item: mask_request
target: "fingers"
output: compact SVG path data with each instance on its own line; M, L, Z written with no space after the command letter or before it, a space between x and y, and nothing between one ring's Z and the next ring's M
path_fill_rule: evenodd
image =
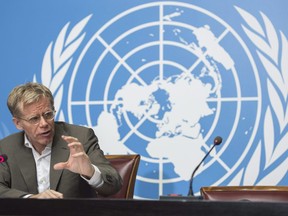
M73 143L69 143L68 146L70 149L82 149L82 144L79 142L71 142Z
M72 172L76 173L90 177L92 177L92 176L94 172L94 168L91 164L91 162L88 155L87 155L81 142L76 138L75 137L62 135L63 140L64 140L68 143L67 145L70 151L70 155L69 156L68 161L55 164L54 167L55 170L67 169L71 171Z
M48 195L48 198L59 198L57 199L62 198L63 198L63 194L59 192L52 190L47 190L46 192L48 193L44 193Z
M62 139L63 139L68 143L74 142L78 142L78 139L74 137L70 136L62 135Z
M58 170L65 169L67 166L67 162L61 162L56 164L52 167L56 170Z
M76 153L72 155L71 156L75 158L79 158L84 156L84 157L88 159L89 157L83 152L79 152L77 153Z
M68 143L68 147L69 147L71 152L74 153L79 152L84 150L83 147L83 146L79 141L77 138L70 136L68 136L62 135L62 138Z
M51 189L47 190L41 193L34 195L30 196L29 198L45 199L61 199L63 198L63 194L54 190L49 190Z

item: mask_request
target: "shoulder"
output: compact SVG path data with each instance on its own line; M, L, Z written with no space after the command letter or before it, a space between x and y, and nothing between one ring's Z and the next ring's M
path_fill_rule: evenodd
M55 122L55 136L60 138L62 134L63 135L72 136L77 138L85 147L85 148L89 148L89 146L94 145L98 143L98 138L94 132L95 131L91 128L88 128L88 127L71 124L64 122Z
M22 131L20 132L19 132L9 135L1 140L0 141L0 148L13 148L18 145L23 145L24 139L24 132Z
M61 133L61 135L68 135L78 137L93 135L94 133L93 129L85 126L76 125L67 123L65 122L58 121L56 122L55 123L55 129L56 133Z
M92 130L92 129L85 126L82 126L68 123L60 121L55 121L55 128L56 130L59 129L66 131L80 131L78 130L83 131L87 131Z

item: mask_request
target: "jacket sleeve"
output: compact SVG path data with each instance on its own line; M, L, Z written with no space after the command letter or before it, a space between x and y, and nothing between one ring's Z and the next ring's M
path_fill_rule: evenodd
M97 166L101 173L102 178L104 182L100 187L95 188L96 192L100 194L106 196L111 195L116 193L121 189L122 185L122 180L118 172L112 167L110 163L105 157L98 143L98 139L92 129L88 129L86 141L83 141L84 148L92 163L96 166Z
M29 190L27 185L20 170L18 165L18 161L22 162L22 166L29 167L34 164L34 159L30 157L31 151L22 145L24 137L24 133L20 132L5 138L0 141L0 154L5 154L9 157L6 162L0 163L0 198L18 198L30 193L37 192L37 185ZM29 170L32 173L33 168L29 168ZM30 181L31 185L35 183ZM29 157L29 160L26 158ZM31 173L30 176L33 176ZM25 159L24 161L23 156Z

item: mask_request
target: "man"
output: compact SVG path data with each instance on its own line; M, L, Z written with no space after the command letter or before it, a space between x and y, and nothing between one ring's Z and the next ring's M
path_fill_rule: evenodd
M9 109L13 117L13 121L17 129L22 131L9 136L0 141L0 154L6 154L9 159L5 162L0 164L0 198L8 197L13 198L21 197L26 198L86 198L97 197L97 194L104 196L116 193L121 188L122 184L121 178L117 172L104 157L103 153L98 144L98 140L92 129L60 122L54 122L55 111L54 108L54 99L50 90L41 84L35 83L28 83L14 88L9 95L7 103Z

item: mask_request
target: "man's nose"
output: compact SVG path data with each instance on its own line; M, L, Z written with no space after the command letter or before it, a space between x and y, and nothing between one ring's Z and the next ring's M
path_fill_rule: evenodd
M40 120L39 125L44 125L48 124L47 120L42 116L40 116Z

